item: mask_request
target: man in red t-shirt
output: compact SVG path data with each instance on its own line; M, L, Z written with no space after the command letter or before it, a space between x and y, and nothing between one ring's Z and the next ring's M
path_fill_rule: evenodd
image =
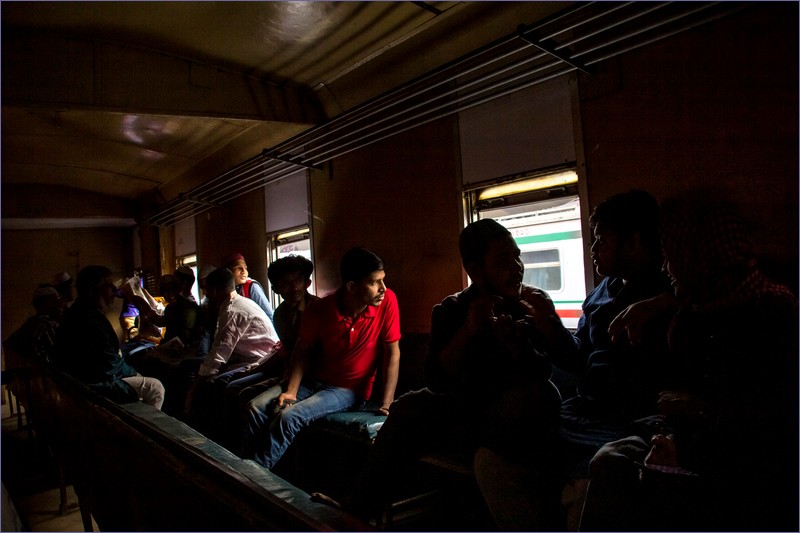
M341 265L342 286L334 293L309 306L304 314L299 337L293 353L287 380L256 397L247 404L248 436L255 460L270 469L277 463L298 432L315 420L328 414L358 408L370 398L378 364L382 364L383 390L379 412L386 416L393 400L399 371L400 352L399 347L400 332L399 311L396 296L384 283L385 273L382 259L368 249L352 248L344 255Z

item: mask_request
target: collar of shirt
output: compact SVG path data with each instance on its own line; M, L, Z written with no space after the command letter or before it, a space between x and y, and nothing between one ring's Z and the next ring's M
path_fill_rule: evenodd
M334 300L334 307L337 317L338 322L348 329L349 329L350 345L352 346L358 335L358 330L357 326L366 320L374 318L377 314L378 308L374 306L369 305L353 319L352 317L343 315L339 309L335 298Z

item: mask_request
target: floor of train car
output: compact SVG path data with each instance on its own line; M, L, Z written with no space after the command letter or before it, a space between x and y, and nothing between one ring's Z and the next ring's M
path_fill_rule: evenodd
M2 482L11 500L11 506L3 500L3 531L15 530L20 527L20 522L12 529L6 529L9 525L6 521L9 511L15 512L20 521L22 531L45 532L79 532L84 530L76 496L72 486L67 485L67 503L64 515L59 513L60 498L58 472L46 449L37 443L26 427L19 428L16 405L13 403L13 416L5 387L3 387L2 418ZM94 530L99 531L95 523Z

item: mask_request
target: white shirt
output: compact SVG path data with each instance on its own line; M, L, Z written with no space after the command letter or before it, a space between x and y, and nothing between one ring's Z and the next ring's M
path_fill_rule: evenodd
M278 341L278 337L273 325L263 310L252 300L235 294L231 299L224 302L219 311L216 333L211 347L199 370L200 376L207 376L236 369L248 370L267 361L275 352L274 348Z

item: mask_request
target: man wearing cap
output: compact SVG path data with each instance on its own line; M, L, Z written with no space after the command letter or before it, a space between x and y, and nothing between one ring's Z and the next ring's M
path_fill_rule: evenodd
M62 305L65 309L73 304L74 299L73 284L73 280L67 272L59 272L51 277L50 285L55 288L60 296Z
M77 299L67 311L57 333L54 357L57 364L95 390L118 402L128 402L140 400L161 410L164 399L164 386L158 379L142 376L123 359L117 334L106 316L118 291L112 281L110 269L104 266L91 265L81 269L76 279Z
M28 318L24 324L7 339L6 346L24 356L33 356L42 361L51 361L57 328L63 314L61 298L56 289L45 284L35 290L32 297L32 301L36 314Z

